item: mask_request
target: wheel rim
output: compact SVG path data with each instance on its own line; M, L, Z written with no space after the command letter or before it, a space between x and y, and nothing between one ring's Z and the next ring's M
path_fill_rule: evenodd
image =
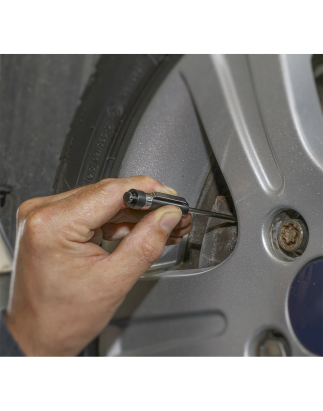
M213 151L231 191L239 221L239 239L232 255L220 265L206 269L176 270L151 275L138 282L114 320L101 337L101 354L118 342L120 350L113 353L128 355L248 355L248 347L255 336L267 328L276 330L288 340L293 355L305 355L312 354L296 339L289 320L287 301L292 281L304 265L322 255L322 207L323 119L314 82L309 56L185 56L174 69L171 75L180 77L191 100L191 108L195 106ZM174 183L174 169L163 165L160 149L149 140L149 125L155 124L148 109L136 130L138 148L140 140L151 144L146 162L138 161L144 167L130 167L130 148L126 155L120 175L149 174L172 186L194 206L197 201L201 184L209 166L207 161L192 185ZM269 228L275 215L287 208L297 210L305 219L310 233L308 246L301 257L289 262L283 261L270 247L268 242ZM198 131L198 121L189 119L193 137L202 141ZM114 326L117 336L107 343L106 337ZM203 163L208 153L200 151L199 164ZM180 144L184 127L175 141ZM137 158L146 154L137 148ZM120 324L125 318L129 318L126 325ZM177 100L184 95L177 91ZM166 133L162 139L168 142ZM192 176L194 170L187 167ZM302 104L302 95L307 105ZM174 136L179 129L174 127ZM138 336L134 343L134 333Z

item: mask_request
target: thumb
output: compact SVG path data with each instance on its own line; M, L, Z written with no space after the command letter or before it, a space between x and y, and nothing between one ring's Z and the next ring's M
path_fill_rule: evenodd
M140 277L161 255L171 232L182 218L182 212L177 206L164 206L154 211L150 212L141 220L136 225L132 230L122 241L114 252L108 258L110 264L116 268L110 271L115 272L121 280L120 276L123 277L122 280L129 280L129 289Z

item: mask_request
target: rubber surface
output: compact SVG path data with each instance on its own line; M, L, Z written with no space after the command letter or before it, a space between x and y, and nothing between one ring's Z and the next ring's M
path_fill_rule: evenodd
M145 108L154 92L165 76L178 60L180 56L150 55L104 55L98 61L95 74L91 76L82 98L82 103L78 108L73 120L63 148L54 184L54 192L58 193L96 182L107 177L117 177L121 162L133 132Z
M6 235L13 249L15 243L16 229L16 212L19 205L29 198L46 196L52 194L52 187L63 144L76 108L80 103L80 97L94 68L99 56L95 55L1 55L0 60L0 195L1 199L0 210L0 219Z

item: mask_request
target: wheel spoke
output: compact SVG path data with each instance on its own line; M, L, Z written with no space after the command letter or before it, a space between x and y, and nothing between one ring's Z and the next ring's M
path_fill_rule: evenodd
M250 56L249 58L252 75L265 128L285 179L295 180L303 173L308 171L315 166L323 170L323 117L314 80L313 70L311 66L311 55L278 55L276 56Z
M210 142L229 186L236 201L259 189L269 194L279 192L282 188L283 182L269 143L262 125L253 90L246 58L242 56L235 57L215 56L209 57L189 56L186 61L182 61L182 71L190 90Z

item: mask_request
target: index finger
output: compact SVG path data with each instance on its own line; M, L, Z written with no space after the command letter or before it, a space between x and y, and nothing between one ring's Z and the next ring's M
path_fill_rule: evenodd
M113 217L110 220L107 224L114 223L114 224L125 223L136 223L140 221L147 213L151 212L151 210L143 210L128 208L124 208L126 209L122 209ZM180 221L177 225L176 228L181 228L186 226L191 222L192 218L191 214L189 213L182 217Z
M82 225L90 230L94 230L100 227L116 215L121 209L126 208L123 198L123 194L133 188L147 192L156 191L177 195L176 191L164 185L152 177L144 176L138 176L116 179L106 179L92 185L86 186L83 190L79 191L74 194L62 199L55 203L60 209L62 214L67 213L69 217L68 222L75 224ZM59 221L64 221L63 218Z

